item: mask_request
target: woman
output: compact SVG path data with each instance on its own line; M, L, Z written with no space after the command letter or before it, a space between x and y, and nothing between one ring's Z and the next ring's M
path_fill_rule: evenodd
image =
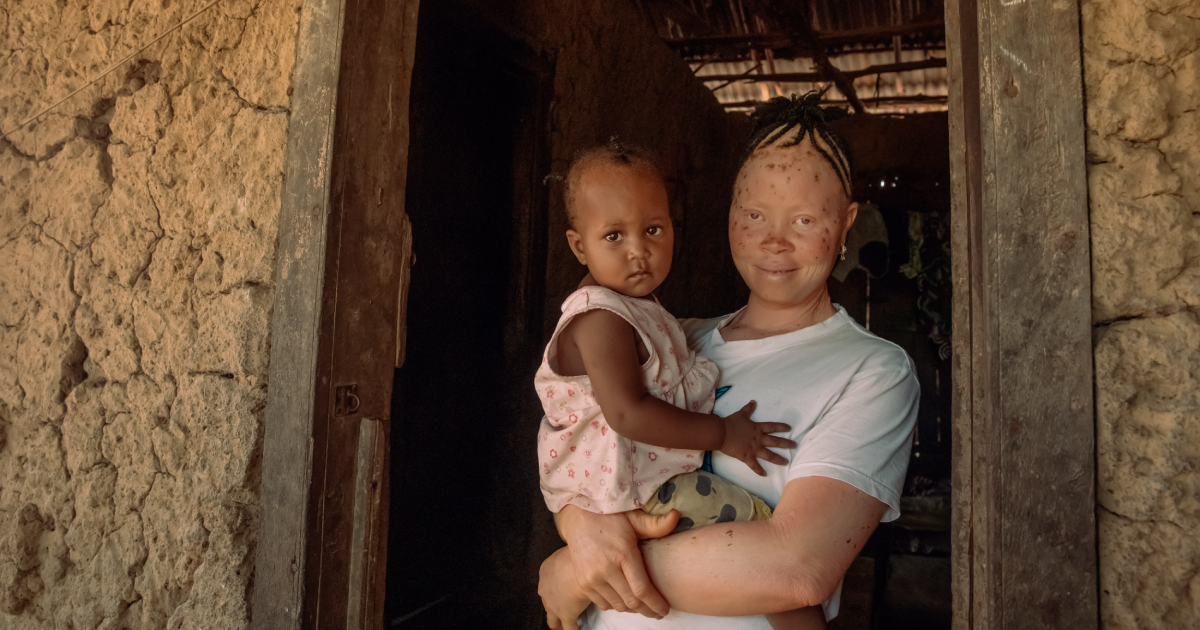
M736 180L728 225L733 262L752 292L746 307L726 317L683 322L691 347L719 364L724 392L713 413L726 416L751 400L759 402L754 420L789 423L798 448L782 453L792 463L768 468L768 475L760 478L738 461L715 453L713 471L759 496L776 508L772 519L699 528L645 543L638 553L637 539L663 536L676 527L675 518L646 518L639 527L623 516L601 515L568 507L554 517L566 545L543 563L539 588L551 628L576 629L576 617L593 601L584 625L591 630L740 628L762 630L770 627L762 614L808 607L808 627L819 628L837 613L842 576L880 520L895 520L917 412L918 387L912 362L900 348L867 332L830 300L826 285L858 210L851 199L850 170L843 142L827 128L827 116L841 110L820 109L818 94L774 99L754 112L755 125Z

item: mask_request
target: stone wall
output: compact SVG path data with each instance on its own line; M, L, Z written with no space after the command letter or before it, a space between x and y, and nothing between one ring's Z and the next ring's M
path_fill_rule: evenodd
M238 628L248 624L247 598L253 561L275 251L298 4L295 0L226 0L73 97L38 122L0 141L0 625L6 628ZM0 4L0 129L7 131L48 103L56 101L208 3L111 0L6 0Z
M1200 627L1200 6L1192 0L1125 0L1121 2L1083 1L1082 10L1087 115L1095 335L1101 616L1105 630L1187 628Z

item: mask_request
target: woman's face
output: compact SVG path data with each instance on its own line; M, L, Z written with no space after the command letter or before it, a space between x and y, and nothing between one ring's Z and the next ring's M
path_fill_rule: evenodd
M755 153L739 172L730 213L729 236L734 263L755 297L782 306L798 305L827 294L826 282L857 211L857 204L850 202L832 166L817 153L809 140L796 146L783 149L768 148Z

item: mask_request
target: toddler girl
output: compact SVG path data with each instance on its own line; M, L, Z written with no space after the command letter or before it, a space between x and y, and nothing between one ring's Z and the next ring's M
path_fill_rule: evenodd
M652 295L671 269L673 232L665 186L654 164L640 151L614 143L578 155L567 173L566 204L571 227L566 233L571 249L589 273L561 307L563 312L534 381L545 411L538 437L541 488L550 510L556 513L569 504L604 514L640 509L658 515L678 508L682 515L675 531L721 522L766 519L771 511L760 499L712 474L699 471L705 450L719 450L744 462L759 475L766 475L757 459L784 465L786 460L766 447L796 448L793 441L769 434L790 430L788 424L752 422L753 401L727 418L711 415L719 372L714 363L689 351L682 328Z

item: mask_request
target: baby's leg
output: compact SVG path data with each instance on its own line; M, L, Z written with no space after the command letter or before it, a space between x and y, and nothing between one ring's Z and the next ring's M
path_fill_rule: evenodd
M677 523L678 513L669 510L660 514L651 514L644 511L635 509L623 513L629 521L636 535L638 540L661 538L671 534Z
M681 514L674 532L686 531L690 529L724 522L765 520L770 517L771 509L757 497L740 487L725 480L714 474L701 471L696 471L675 476L663 484L643 509L649 514L656 515L668 514L673 508Z
M818 605L779 613L767 614L766 618L774 630L826 630L826 624L823 609Z

